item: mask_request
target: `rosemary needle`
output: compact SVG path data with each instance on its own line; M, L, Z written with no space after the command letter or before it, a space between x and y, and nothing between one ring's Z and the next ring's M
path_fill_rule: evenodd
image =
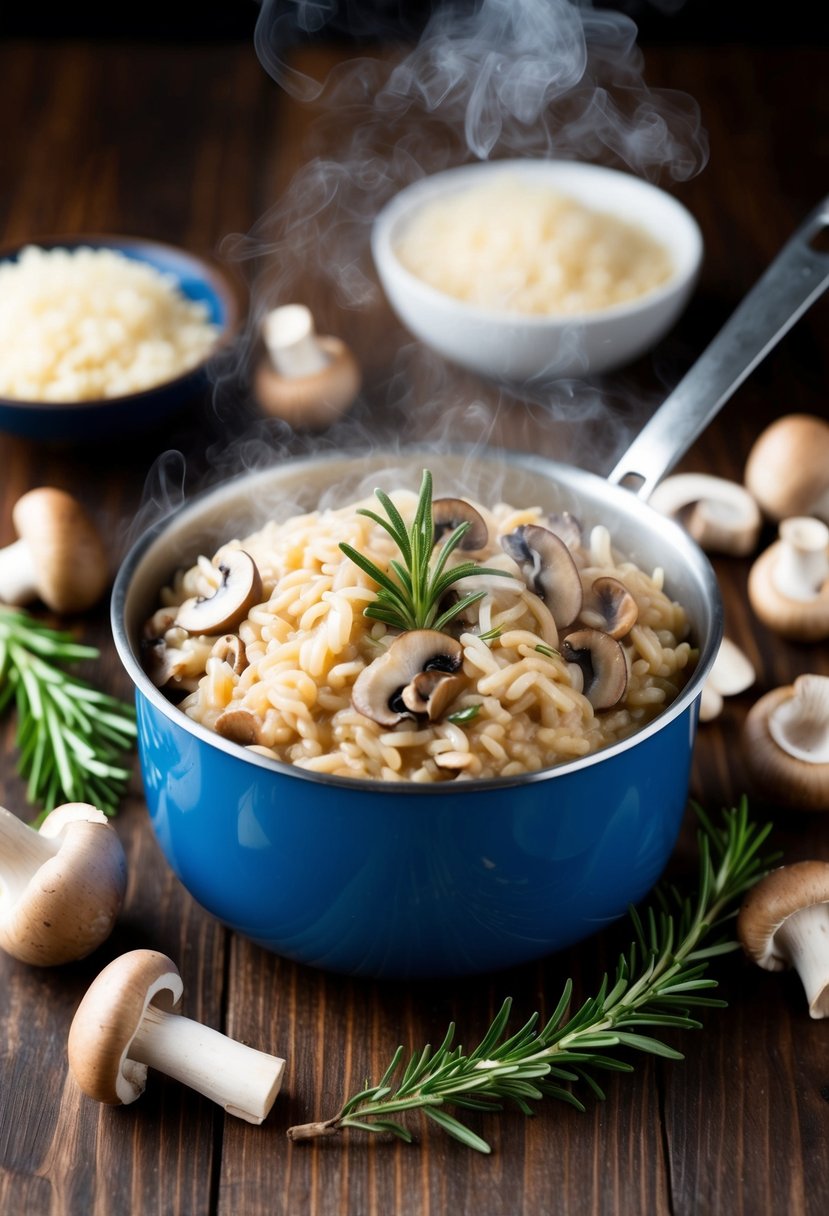
M380 1081L349 1098L337 1114L327 1120L290 1128L287 1135L295 1141L335 1135L346 1128L389 1133L410 1143L412 1133L392 1116L417 1109L448 1133L471 1148L487 1153L490 1146L446 1107L495 1112L508 1100L526 1114L532 1114L531 1102L550 1096L585 1109L572 1087L583 1082L598 1099L605 1096L593 1073L601 1070L632 1071L632 1065L607 1053L616 1048L634 1049L669 1059L682 1059L681 1052L642 1030L695 1029L702 1025L689 1014L690 1007L723 1007L726 1002L702 994L717 984L705 975L709 959L737 948L737 942L719 934L725 923L735 915L737 901L777 858L762 858L759 852L772 826L751 823L745 798L738 807L723 811L723 827L715 827L699 807L699 879L695 896L684 898L672 887L657 887L654 904L643 914L631 910L634 941L618 963L612 983L605 975L596 994L570 1014L572 983L568 981L552 1015L540 1030L536 1014L514 1033L507 1032L512 1000L506 999L480 1043L470 1054L454 1044L455 1027L452 1023L437 1051L428 1046L413 1053L403 1068L404 1050L399 1046Z
M22 611L3 607L0 611L0 714L14 704L17 716L18 771L27 781L26 799L33 805L41 805L40 819L62 802L87 802L113 816L132 774L123 764L123 756L132 746L137 731L132 707L65 670L64 665L100 657L97 648L76 643L70 634L49 628Z

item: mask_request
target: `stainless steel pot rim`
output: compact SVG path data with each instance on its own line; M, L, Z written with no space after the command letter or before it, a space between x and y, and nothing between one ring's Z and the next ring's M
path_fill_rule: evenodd
M623 740L578 759L509 777L467 778L431 783L380 780L318 773L257 754L190 719L150 681L138 658L126 624L127 600L135 572L145 556L173 523L197 517L212 500L227 497L243 482L249 488L259 481L266 484L286 465L295 471L341 461L356 463L362 457L383 458L383 452L350 451L288 458L277 465L222 481L199 492L151 526L127 553L115 577L111 600L111 626L116 650L137 691L160 713L196 739L245 764L321 786L342 788L346 790L412 796L470 796L483 791L505 789L564 777L617 756L653 736L686 711L699 696L718 651L723 629L723 610L715 573L701 550L681 527L638 500L629 491L610 485L595 474L559 464L541 456L477 445L442 445L440 454L427 444L411 444L388 450L388 458L457 456L509 466L514 465L552 481L556 473L566 482L582 479L621 503L627 501L631 510L645 513L651 528L655 528L686 562L694 563L703 575L711 602L711 622L707 637L700 644L699 659L689 680L676 699L652 721Z

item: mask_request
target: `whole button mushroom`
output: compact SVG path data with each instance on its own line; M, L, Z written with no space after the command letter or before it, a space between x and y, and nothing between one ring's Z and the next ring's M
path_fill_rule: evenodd
M819 518L804 516L786 518L779 524L779 537L754 563L749 573L748 592L750 603L758 618L772 630L789 639L799 641L819 641L829 636L829 528Z
M39 598L52 611L63 614L86 611L100 599L109 582L109 567L104 544L95 523L76 499L64 491L51 487L41 487L24 494L15 505L11 516L19 539L0 551L0 600L16 606L23 606Z
M209 1098L229 1113L253 1124L261 1124L269 1113L282 1082L286 1061L245 1045L178 1013L184 986L176 964L163 953L141 949L121 955L104 968L87 991L73 1019L68 1040L69 1066L82 1091L94 1100L109 1105L131 1104L144 1093L149 1067L158 1070Z
M772 971L794 968L800 976L807 997L810 1015L815 1019L829 1016L829 862L808 860L780 867L770 873L750 890L740 910L737 925L739 938L748 956L760 966Z
M0 807L0 947L21 962L50 966L86 958L109 936L122 904L126 885L126 864L120 839L102 811L88 804L63 804L48 815L38 831L30 827L6 809Z
M829 422L819 417L806 414L791 414L780 417L762 432L751 449L744 472L745 485L759 503L767 517L774 521L797 515L814 515L829 522Z
M806 811L829 811L829 677L812 674L797 677L793 685L772 690L755 703L747 716L743 729L743 737L746 761L754 783L764 795L791 808Z

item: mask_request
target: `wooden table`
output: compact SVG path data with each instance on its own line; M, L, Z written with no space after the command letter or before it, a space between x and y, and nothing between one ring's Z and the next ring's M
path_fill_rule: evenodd
M224 929L197 907L168 869L151 834L137 777L115 823L130 864L126 905L111 940L86 962L49 971L0 959L0 1209L9 1216L340 1214L480 1213L484 1216L551 1213L798 1214L825 1212L829 1181L829 1038L825 1023L810 1021L797 977L766 974L734 954L714 967L729 1008L707 1012L703 1031L672 1034L684 1062L635 1059L636 1071L609 1081L606 1103L589 1101L583 1115L551 1099L529 1120L516 1111L471 1121L494 1149L483 1158L413 1118L414 1146L351 1134L339 1141L291 1145L287 1126L334 1113L343 1095L379 1075L399 1042L412 1049L440 1039L450 1019L470 1046L508 993L518 1018L551 1009L568 974L587 995L614 960L619 937L608 932L535 966L450 984L392 984L330 976L274 957ZM316 110L279 90L250 46L43 42L0 44L0 231L3 245L56 233L123 232L167 240L224 258L251 290L251 309L303 291L296 252L280 261L269 248L295 170L317 157L339 163L366 111L329 92ZM405 339L375 292L358 308L365 250L355 258L351 300L337 298L314 266L337 255L323 224L308 245L306 294L321 324L351 340L365 367L365 389L347 425L322 438L331 447L377 436L489 438L604 470L708 341L826 187L829 53L825 47L653 46L645 48L647 83L695 96L710 140L710 161L693 179L666 184L699 217L708 249L701 281L689 310L655 353L598 383L561 386L544 399L522 400L496 391L456 372ZM249 1127L174 1083L153 1076L142 1101L123 1110L100 1107L81 1096L66 1068L66 1037L74 1009L94 975L111 957L139 945L162 949L182 965L188 1015L288 1058L285 1089L263 1127ZM27 488L50 483L76 492L107 529L114 564L157 507L225 472L307 447L308 440L261 418L248 392L244 366L165 427L125 442L71 446L0 436L0 542L12 540L12 504ZM762 693L807 671L829 672L826 647L784 643L755 621L745 596L749 559L717 559L729 632L755 662L758 682L699 733L691 795L714 813L750 788L739 731L749 706ZM740 390L679 466L739 478L753 439L773 416L794 410L826 415L828 303L819 302ZM775 821L774 843L788 860L829 856L829 835L823 817L783 811L752 791L752 812ZM102 607L70 626L103 653L85 672L115 694L130 696ZM28 817L8 721L0 763L0 802ZM299 65L316 80L357 53L354 46L305 50ZM579 418L600 401L610 407L596 444L586 447ZM685 869L694 849L690 814L673 864ZM340 232L359 244L360 222ZM319 194L305 191L305 206L321 206Z

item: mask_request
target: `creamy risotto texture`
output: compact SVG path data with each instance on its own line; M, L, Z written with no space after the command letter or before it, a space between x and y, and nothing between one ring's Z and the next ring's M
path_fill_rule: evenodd
M401 263L416 276L446 294L473 305L528 315L572 316L636 300L668 280L673 268L667 250L643 229L548 188L507 176L427 203L408 221L395 247Z
M255 534L231 541L176 576L145 628L145 665L157 684L184 695L179 708L195 721L268 756L311 771L347 777L428 782L516 775L587 755L639 730L677 696L695 660L685 611L664 593L661 570L643 571L614 551L608 530L600 525L585 535L571 517L547 517L540 509L472 504L487 527L475 561L510 576L477 575L464 579L453 591L485 590L484 598L426 642L426 649L412 659L417 640L363 614L376 597L376 583L338 548L345 541L384 569L399 555L390 536L357 508L377 508L374 499L268 524ZM398 491L390 496L407 523L417 508L417 495ZM466 561L470 554L455 550L448 563Z

